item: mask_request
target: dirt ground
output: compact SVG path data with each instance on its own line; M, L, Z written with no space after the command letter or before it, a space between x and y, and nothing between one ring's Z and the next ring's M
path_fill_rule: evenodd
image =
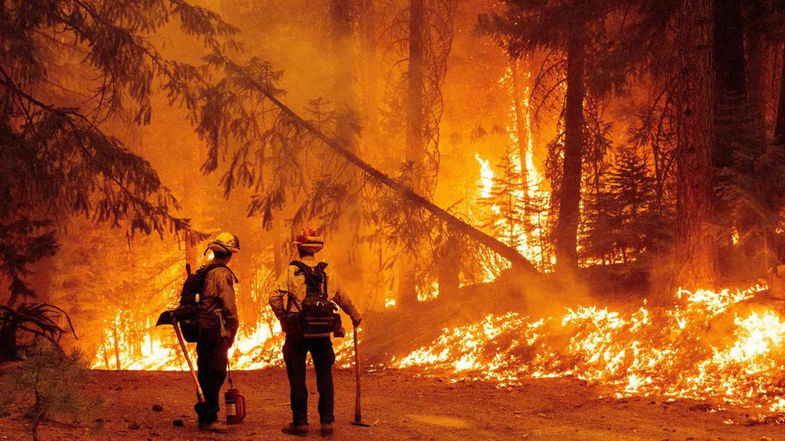
M354 410L354 384L352 370L336 370L336 409L335 440L555 440L618 441L734 440L785 441L785 425L770 424L752 425L749 419L757 413L749 409L718 410L708 403L647 397L627 399L603 398L604 390L570 379L549 379L531 380L518 387L502 390L489 383L473 382L451 383L443 379L423 377L415 370L385 370L367 374L364 380L364 416L369 421L379 421L373 428L363 428L350 425ZM41 429L41 441L93 440L140 441L243 441L292 439L280 433L280 428L289 418L288 389L283 368L234 373L235 383L246 397L249 415L243 424L234 426L225 434L203 433L198 430L191 410L193 394L189 376L183 372L91 371L85 397L101 400L100 404L79 421L47 422ZM29 440L20 408L0 411L0 440ZM309 380L312 431L307 437L319 439L314 378L311 373ZM179 418L185 423L182 428L172 424ZM154 405L163 406L162 410L153 410Z

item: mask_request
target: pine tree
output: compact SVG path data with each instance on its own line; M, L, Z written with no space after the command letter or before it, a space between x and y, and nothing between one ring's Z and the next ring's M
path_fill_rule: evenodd
M490 195L486 198L481 199L481 203L489 208L490 212L489 218L486 223L486 228L496 237L509 246L518 249L525 242L525 233L528 229L527 218L529 212L526 202L526 196L524 192L524 183L520 169L514 162L514 152L508 147L496 168Z
M30 419L30 430L33 441L39 441L38 430L41 423L59 414L80 414L86 406L86 400L83 394L84 375L87 367L78 352L66 353L59 347L44 339L39 339L28 351L27 358L0 383L0 389L6 397L24 396L26 402L33 401L26 414Z
M577 266L577 239L580 220L581 191L583 160L586 147L584 104L588 95L587 86L590 44L593 38L592 25L600 22L609 11L608 4L583 0L567 1L522 2L509 0L507 11L503 15L480 16L479 26L485 31L497 36L512 57L519 58L526 53L541 49L557 52L560 56L559 61L539 74L544 77L553 76L553 71L561 76L544 95L545 99L549 98L559 86L566 83L566 89L563 107L563 137L549 145L561 147L560 158L560 170L552 176L559 179L554 184L554 209L558 212L553 234L558 269L570 274Z
M151 119L153 84L160 84L172 102L195 108L205 86L194 66L163 58L147 37L171 22L178 22L183 32L201 40L206 48L219 46L221 37L234 31L215 14L185 1L76 1L55 0L46 2L5 2L0 13L0 24L6 44L0 54L0 214L2 228L12 232L11 237L3 235L3 247L8 249L14 243L37 242L37 251L28 255L26 265L35 261L31 256L51 255L56 250L54 241L35 241L35 228L16 228L22 222L39 228L73 214L115 226L125 225L129 235L172 232L198 238L190 229L188 220L172 215L178 204L147 161L129 151L121 141L107 133L104 122L123 116L139 124L146 124ZM6 251L2 266L11 279L9 302L31 294L19 277L19 261Z
M641 260L653 253L662 251L669 238L668 231L670 226L667 214L662 211L657 203L654 178L650 174L647 163L635 151L625 150L620 153L612 169L603 175L599 189L587 195L587 219L585 236L582 242L584 257L608 263L636 261L645 265Z

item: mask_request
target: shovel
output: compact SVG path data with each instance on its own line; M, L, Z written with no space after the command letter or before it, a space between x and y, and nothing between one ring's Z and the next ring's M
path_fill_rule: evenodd
M354 419L351 423L353 425L363 427L370 427L376 424L378 420L372 423L365 422L362 420L361 407L361 373L358 348L358 335L357 328L356 325L353 329L353 337L355 361L356 392L355 412Z
M205 400L203 392L186 347L179 324L174 316L173 311L165 311L160 315L156 325L157 326L164 324L172 324L178 339L178 341L189 368L191 374L195 384L199 403L205 403Z

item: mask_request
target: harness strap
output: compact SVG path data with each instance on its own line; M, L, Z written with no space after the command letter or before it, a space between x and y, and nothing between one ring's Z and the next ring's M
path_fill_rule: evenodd
M298 260L294 260L289 263L296 267L295 275L304 275L307 280L306 285L308 287L317 285L317 281L314 274L315 272L321 275L321 283L322 287L319 294L322 297L326 299L328 296L328 277L324 270L328 265L326 262L319 262L315 267L311 267L303 262Z

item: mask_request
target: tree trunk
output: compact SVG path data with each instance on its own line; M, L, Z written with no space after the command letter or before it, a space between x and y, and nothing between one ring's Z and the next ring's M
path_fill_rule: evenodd
M422 178L425 146L423 129L425 125L424 93L425 69L424 49L425 15L425 0L409 0L409 44L406 101L406 154L405 158L409 168L408 179L408 185L416 192L420 194L424 193L423 182ZM417 281L414 273L417 257L416 250L404 250L399 261L399 286L398 293L399 305L406 307L417 303ZM407 217L411 217L414 213L407 213Z
M528 172L526 160L531 142L531 137L529 121L528 103L526 94L528 91L525 75L526 70L523 65L523 60L519 59L512 59L510 63L512 82L512 95L514 107L516 127L518 153L520 157L521 165L521 177L524 194L528 195Z
M336 126L336 134L351 151L356 153L359 149L357 132L353 122L358 112L356 88L356 73L359 61L353 46L353 35L352 0L331 0L330 7L331 39L334 64L333 81L334 99L338 113L338 120ZM359 180L355 169L345 170L341 182L350 189L345 211L341 215L342 219L337 230L337 235L344 244L338 252L336 262L337 272L349 292L364 293L362 260L359 251L361 222L361 204L355 190ZM361 306L365 299L356 295L356 299Z
M121 370L122 368L120 357L119 340L116 324L113 324L112 330L113 336L114 349L116 365L117 370Z
M737 0L714 0L714 24L713 29L714 45L714 70L716 74L716 106L719 112L715 112L715 116L724 119L718 122L718 127L724 130L715 130L715 143L712 156L715 167L728 167L733 164L734 156L734 147L738 142L738 138L744 134L738 133L738 128L733 125L734 117L748 111L748 95L744 41L743 17L741 9L741 3Z
M447 239L440 247L436 261L437 269L439 289L440 296L442 293L455 294L458 290L460 286L460 259L461 249L458 238L454 238L448 234Z
M674 284L689 289L714 286L717 276L717 243L707 230L712 218L712 181L713 173L711 147L714 140L714 114L715 108L712 51L712 3L706 0L685 0L679 12L677 47L680 74L677 93L679 108L678 122L677 191L677 217Z
M780 145L785 144L785 44L783 44L783 57L780 78L779 97L774 134L775 142Z
M580 25L573 25L567 44L567 82L565 120L565 136L563 173L559 196L559 213L555 235L557 270L569 273L577 268L577 236L580 213L580 201L582 158L584 143L584 131L583 104L585 96L584 79L585 51L585 29Z
M771 100L770 95L773 94L771 81L768 80L771 70L770 66L772 63L769 56L771 53L770 47L764 36L758 32L747 34L748 47L747 54L748 88L749 101L752 109L761 119L764 123L768 134L773 126L770 104Z

